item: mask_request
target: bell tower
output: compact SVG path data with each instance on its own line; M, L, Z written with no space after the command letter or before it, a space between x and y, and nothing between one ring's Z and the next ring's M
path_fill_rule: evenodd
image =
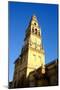
M38 24L38 23L37 19L35 15L33 15L30 22L28 27L26 31L26 35L25 42L29 44L28 47L28 52L27 65L27 71L26 76L28 76L30 72L37 69L41 66L42 66L42 73L46 71L44 71L45 66L44 68L45 62L45 55L44 50L42 46L42 42L41 29Z
M24 44L22 48L21 53L17 60L15 62L15 67L13 81L13 85L14 87L17 86L17 83L19 87L21 84L24 85L22 84L25 77L26 79L28 77L30 72L35 70L41 67L42 67L42 73L45 73L45 66L44 68L45 62L45 55L44 50L42 46L42 42L41 29L38 24L38 23L37 19L35 15L33 15L31 19L27 29L25 33Z

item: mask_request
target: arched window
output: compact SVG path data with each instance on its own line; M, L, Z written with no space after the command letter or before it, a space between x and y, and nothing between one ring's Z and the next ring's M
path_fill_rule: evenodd
M36 23L33 24L36 25Z
M32 33L34 33L34 26L32 29Z
M37 34L37 29L35 29L35 34Z
M39 37L40 36L40 32L38 32Z

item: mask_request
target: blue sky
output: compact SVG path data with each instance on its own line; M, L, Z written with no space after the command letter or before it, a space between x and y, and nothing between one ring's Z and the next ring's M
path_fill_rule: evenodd
M9 80L12 80L13 79L14 67L14 62L18 57L20 54L21 49L24 42L25 32L28 26L30 20L33 14L35 14L38 20L39 26L41 27L42 37L43 46L45 51L45 62L48 63L57 58L58 58L57 52L58 44L58 5L48 4L38 4L30 3L14 2L9 2L8 11L9 9L9 18L8 16L9 22Z

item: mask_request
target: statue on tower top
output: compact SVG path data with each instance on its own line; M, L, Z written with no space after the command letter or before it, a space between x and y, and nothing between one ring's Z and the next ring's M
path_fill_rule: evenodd
M36 20L37 22L37 18L35 14L32 16L32 20Z

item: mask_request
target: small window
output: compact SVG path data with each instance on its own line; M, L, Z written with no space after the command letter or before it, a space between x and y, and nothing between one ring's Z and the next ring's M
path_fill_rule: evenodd
M34 26L32 29L32 33L34 33Z
M33 24L36 25L36 23Z
M40 36L40 32L38 32L39 37Z
M37 34L37 29L35 29L35 34Z

